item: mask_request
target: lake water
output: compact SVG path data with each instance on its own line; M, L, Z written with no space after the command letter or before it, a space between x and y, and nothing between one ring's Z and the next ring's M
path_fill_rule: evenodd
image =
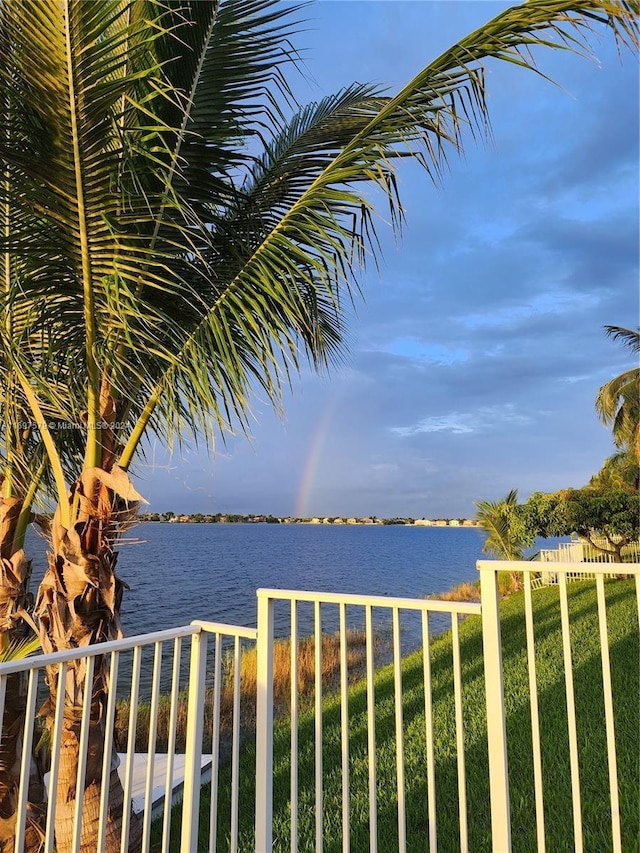
M126 634L185 624L196 618L255 627L256 611L256 591L259 587L411 597L423 597L476 577L475 561L482 557L483 534L475 529L451 529L396 526L236 524L175 524L152 523L137 528L135 532L145 542L121 548L118 566L120 576L131 585L123 604L123 621Z
M130 636L185 625L196 619L255 627L257 611L256 589L269 588L420 598L448 590L456 584L477 579L476 560L482 559L483 533L475 528L430 528L414 526L148 523L135 528L128 536L139 541L121 544L117 572L131 588L123 595L122 620L125 635ZM403 652L416 648L421 642L420 613L405 613L401 620ZM27 544L29 555L34 557L33 589L40 582L46 562L44 541L31 535ZM275 608L275 627L277 636L290 635L290 604L283 602ZM300 636L313 633L313 606L301 603L298 608ZM339 614L336 606L322 607L323 630L330 632L337 630ZM373 625L381 636L390 629L390 614L374 608ZM363 628L362 608L347 608L348 627ZM432 632L438 633L450 627L450 618L436 614L430 622ZM148 686L151 662L143 664L143 683ZM171 674L168 669L162 681L166 689Z
M256 623L256 591L259 587L409 597L422 597L442 592L462 582L477 579L476 561L482 557L483 534L479 529L368 525L208 524L147 523L134 529L129 536L140 541L120 546L118 574L132 588L125 592L122 610L123 625L126 636L185 625L197 618L254 627ZM42 574L44 543L40 540L34 566L34 583L38 583Z

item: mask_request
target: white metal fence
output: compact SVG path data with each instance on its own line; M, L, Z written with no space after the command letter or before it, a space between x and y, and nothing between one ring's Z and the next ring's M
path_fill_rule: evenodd
M579 562L602 563L615 563L614 555L611 551L611 543L603 538L595 538L592 543L585 540L575 540L559 543L556 549L541 549L539 553L539 561L546 563L575 563ZM640 542L632 542L622 547L622 556L625 561L639 562L640 556Z
M597 594L597 628L599 635L604 719L595 722L604 727L609 785L608 792L590 790L590 797L609 797L610 811L611 848L616 853L631 849L635 839L628 837L624 848L621 834L618 766L614 712L615 699L612 687L605 579L608 575L596 565L588 563L567 563L558 565L557 576L560 611L567 728L566 739L570 767L572 840L570 831L566 832L567 848L573 839L573 848L579 853L584 850L583 830L584 800L580 774L581 765L577 721L574 657L576 653L572 640L567 587L568 578L594 578ZM545 724L539 713L539 695L536 671L540 661L537 648L532 589L532 577L536 572L536 564L530 562L518 564L517 569L523 573L525 608L526 649L531 725L531 743L533 764L537 850L541 853L547 849L545 817L545 788L541 747L541 732ZM491 754L491 718L495 711L488 690L487 711L489 726L490 770L492 778L492 795L493 850L511 850L511 827L499 825L506 815L493 813L494 790L502 795L504 780L508 780L506 755L495 756ZM482 603L484 608L492 595L493 580L497 571L514 571L514 564L510 562L490 562L480 561L478 565L483 583ZM640 623L640 564L624 564L624 573L635 578L636 612ZM634 659L627 661L631 680L640 660L638 649ZM626 804L638 815L640 801ZM595 709L582 707L582 712L592 716ZM512 750L521 749L523 744L510 744ZM504 743L498 734L494 734L495 740Z
M418 617L419 626L413 641L423 650L424 670L423 694L426 746L424 776L428 793L425 802L430 843L435 850L437 832L434 736L429 648L430 618L445 615L452 633L453 645L453 682L450 687L454 696L458 776L458 815L461 846L467 848L467 815L462 686L460 655L459 620L462 615L480 615L480 604L472 603L272 590L258 590L258 670L257 736L256 851L273 850L273 656L274 628L277 605L284 605L289 609L291 646L290 749L291 758L290 777L290 850L310 849L308 836L300 848L299 827L299 699L296 676L299 608L304 603L312 605L315 662L314 705L314 776L304 784L313 786L313 807L315 826L313 850L324 850L324 818L326 811L323 788L323 756L326 743L323 730L322 637L323 625L331 609L337 610L339 627L340 767L332 771L341 774L341 802L340 813L342 850L350 851L350 753L349 676L347 664L347 636L348 614L353 624L364 625L366 648L365 666L368 773L368 849L373 852L384 849L379 844L378 802L380 798L377 766L375 664L374 645L377 631L383 631L384 613L389 617L390 627L391 662L393 667L393 706L395 746L395 791L387 791L387 799L396 800L397 849L405 850L407 842L405 787L401 615Z
M480 561L481 604L274 590L258 590L258 629L199 622L186 627L0 666L0 713L4 714L8 680L17 671L29 674L14 850L23 851L27 824L29 766L46 666L57 666L61 683L72 661L84 659L91 680L96 662L109 661L109 692L104 717L103 780L96 852L105 849L111 758L116 745L122 754L121 778L126 804L140 796L141 816L125 808L119 849L126 851L134 825L142 838L141 849L246 853L339 849L343 851L447 850L477 850L470 838L479 819L490 827L488 844L498 853L512 850L509 757L530 748L536 845L540 853L548 848L548 783L541 743L547 725L539 693L537 667L545 664L543 615L533 605L532 577L539 564ZM554 567L557 572L572 818L567 844L582 852L585 791L581 786L581 763L572 632L566 580L569 575L595 574L604 710L602 723L609 782L608 796L612 850L622 853L614 691L612 685L604 573L597 564L567 563ZM465 724L469 700L465 661L471 654L461 637L460 620L474 616L482 618L484 686L481 702L486 704L486 747L470 750ZM55 850L55 794L59 773L64 691L59 692L51 734L51 762L44 851ZM497 572L523 572L524 625L501 626ZM443 801L441 770L435 755L442 728L433 710L444 694L451 710L451 769L457 802ZM503 672L503 644L521 631L528 686L515 691ZM448 630L451 638L450 680L435 676L433 635ZM478 766L488 767L483 815L468 806L469 773L477 786ZM510 716L524 712L530 717L530 743L509 742ZM80 738L86 750L90 721L90 691L86 691ZM640 621L640 564L624 564L624 571L635 578L637 613ZM285 700L273 686L281 677L283 647L288 680ZM76 807L72 849L79 850L83 815ZM246 679L243 651L254 646L254 671ZM422 759L407 772L407 758L419 740ZM81 750L76 790L83 790L87 765ZM310 655L311 684L303 686L303 655ZM455 808L455 834L443 835L442 815L450 821ZM172 809L176 787L183 780L183 806ZM420 789L419 819L407 798ZM365 792L362 805L355 807L359 789ZM404 668L407 653L418 666ZM324 658L333 655L332 676ZM384 692L379 679L382 671L389 691ZM274 765L274 739L281 745ZM127 713L127 727L116 724ZM356 766L356 752L365 756Z

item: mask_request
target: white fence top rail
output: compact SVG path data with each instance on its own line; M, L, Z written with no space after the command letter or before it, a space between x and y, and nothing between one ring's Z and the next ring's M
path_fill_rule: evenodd
M195 620L190 624L195 626L208 633L224 634L226 636L243 638L251 640L257 640L257 629L216 622L212 622L201 620Z
M563 562L553 563L553 569L547 568L548 564L532 561L513 561L481 560L476 563L478 571L495 572L522 572L537 573L549 571L559 574L610 575L614 573L622 575L640 576L640 563L631 563Z
M397 608L405 610L425 611L479 615L481 611L481 606L479 602L458 601L440 601L436 599L414 599L394 597L353 594L336 594L332 593L275 589L257 589L258 598L271 598L281 600L312 602L392 608Z
M53 665L74 660L130 650L137 647L194 635L200 633L201 628L194 624L167 630L129 637L118 640L110 641L52 653L32 656L18 661L0 663L0 677L21 671Z

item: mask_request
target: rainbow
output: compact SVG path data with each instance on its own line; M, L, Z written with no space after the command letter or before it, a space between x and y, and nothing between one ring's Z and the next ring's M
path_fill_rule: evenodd
M308 513L308 504L318 464L337 402L335 396L327 406L314 433L309 453L304 466L294 510L294 517L306 517Z

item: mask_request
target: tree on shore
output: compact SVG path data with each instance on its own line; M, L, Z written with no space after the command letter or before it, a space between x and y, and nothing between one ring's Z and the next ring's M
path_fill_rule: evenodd
M612 427L614 443L619 449L633 453L638 464L640 464L640 366L637 366L615 377L600 388L596 400L596 411L604 424ZM606 333L615 340L621 340L636 356L636 362L640 349L640 331L635 331L621 327L609 325L605 327Z
M522 507L522 517L533 536L556 537L577 534L601 554L609 556L613 562L623 562L622 552L625 546L640 539L640 495L624 491L603 491L589 486L582 489L569 489L550 494L534 493Z
M482 500L474 503L477 509L475 519L486 534L483 552L489 554L499 560L510 560L519 561L524 559L524 550L532 544L532 537L520 521L517 514L517 490L512 490L501 500L496 501Z
M250 400L257 387L278 407L282 388L305 354L319 370L334 361L343 344L342 301L356 291L358 270L377 249L370 187L375 186L387 200L395 226L403 219L394 170L395 161L413 155L437 181L450 153L461 150L465 130L484 134L488 126L483 60L491 56L531 69L530 49L538 45L583 51L593 25L608 26L621 43L637 47L637 4L607 0L538 0L504 11L429 64L393 98L372 86L355 84L315 104L295 109L285 74L294 64L292 8L266 0L223 0L219 3L140 0L16 0L0 4L0 100L7 123L0 134L0 172L3 388L3 444L5 496L20 503L20 518L29 517L37 488L50 492L57 506L51 529L50 563L35 606L44 651L78 647L119 637L123 585L116 573L118 538L133 520L141 500L128 474L150 435L165 443L195 436L212 448L218 432L248 427ZM76 797L83 797L80 851L96 851L106 664L98 661L92 685L84 685L84 666L69 666L64 686L53 670L47 673L52 702L64 690L65 720L56 807L56 849L71 850ZM17 414L28 414L30 436L43 460L41 480L17 479L21 433ZM80 722L85 690L91 690L91 719L85 788L75 791ZM113 767L107 851L119 850L123 792ZM21 540L13 532L9 562Z
M486 536L482 551L499 560L516 561L524 560L525 549L533 545L535 534L531 532L522 516L521 507L517 502L518 490L512 490L501 500L496 501L482 500L474 503L477 509L475 520ZM521 572L509 572L511 588L518 589L522 586Z

